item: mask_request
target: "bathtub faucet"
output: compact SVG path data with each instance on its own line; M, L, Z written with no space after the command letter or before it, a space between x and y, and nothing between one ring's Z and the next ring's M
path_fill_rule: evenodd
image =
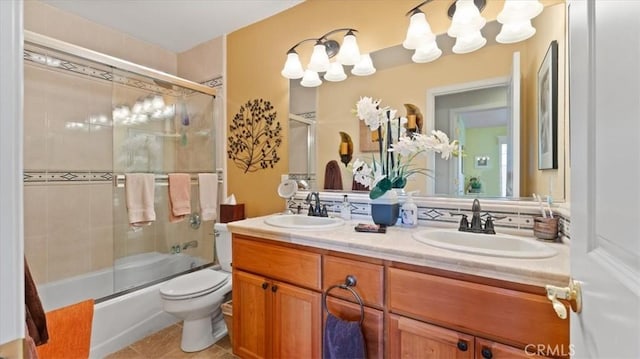
M182 245L182 250L185 250L191 247L196 248L198 247L198 242L196 240L192 240L194 241L187 242Z

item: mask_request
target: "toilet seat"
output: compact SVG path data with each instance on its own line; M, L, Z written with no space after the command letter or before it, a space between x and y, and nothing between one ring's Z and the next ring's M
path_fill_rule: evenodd
M163 298L171 300L190 299L208 294L218 289L226 284L230 279L230 274L225 272L208 269L205 269L187 274L170 280L160 288L160 293Z

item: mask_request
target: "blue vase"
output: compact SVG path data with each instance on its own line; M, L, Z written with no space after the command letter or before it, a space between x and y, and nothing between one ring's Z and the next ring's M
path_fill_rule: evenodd
M380 225L391 226L395 225L399 217L399 206L397 193L393 190L389 190L383 195L376 199L371 200L371 214L373 222Z

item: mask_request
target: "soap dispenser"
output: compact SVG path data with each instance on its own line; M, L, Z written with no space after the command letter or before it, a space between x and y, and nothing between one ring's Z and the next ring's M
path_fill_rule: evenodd
M348 200L348 196L344 194L342 205L340 210L341 218L345 220L351 220L351 206Z
M409 192L407 195L407 199L405 203L401 206L401 222L403 226L408 227L416 227L418 224L418 210L417 206L413 201L412 196L413 192Z

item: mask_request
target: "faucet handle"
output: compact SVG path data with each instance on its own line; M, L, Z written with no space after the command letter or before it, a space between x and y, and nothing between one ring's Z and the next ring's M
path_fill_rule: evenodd
M493 221L496 220L500 220L506 218L506 216L492 216L491 214L487 213L487 218L485 219L485 223L483 232L489 234L496 234Z
M450 212L450 215L453 216L461 216L461 219L459 225L459 231L468 231L469 229L468 216L464 213L460 213Z
M486 219L483 231L483 233L490 234L494 234L496 233L494 227L493 220L490 214Z
M326 205L325 203L322 207L321 211L320 212L320 216L323 217L328 217L328 212L326 206Z

